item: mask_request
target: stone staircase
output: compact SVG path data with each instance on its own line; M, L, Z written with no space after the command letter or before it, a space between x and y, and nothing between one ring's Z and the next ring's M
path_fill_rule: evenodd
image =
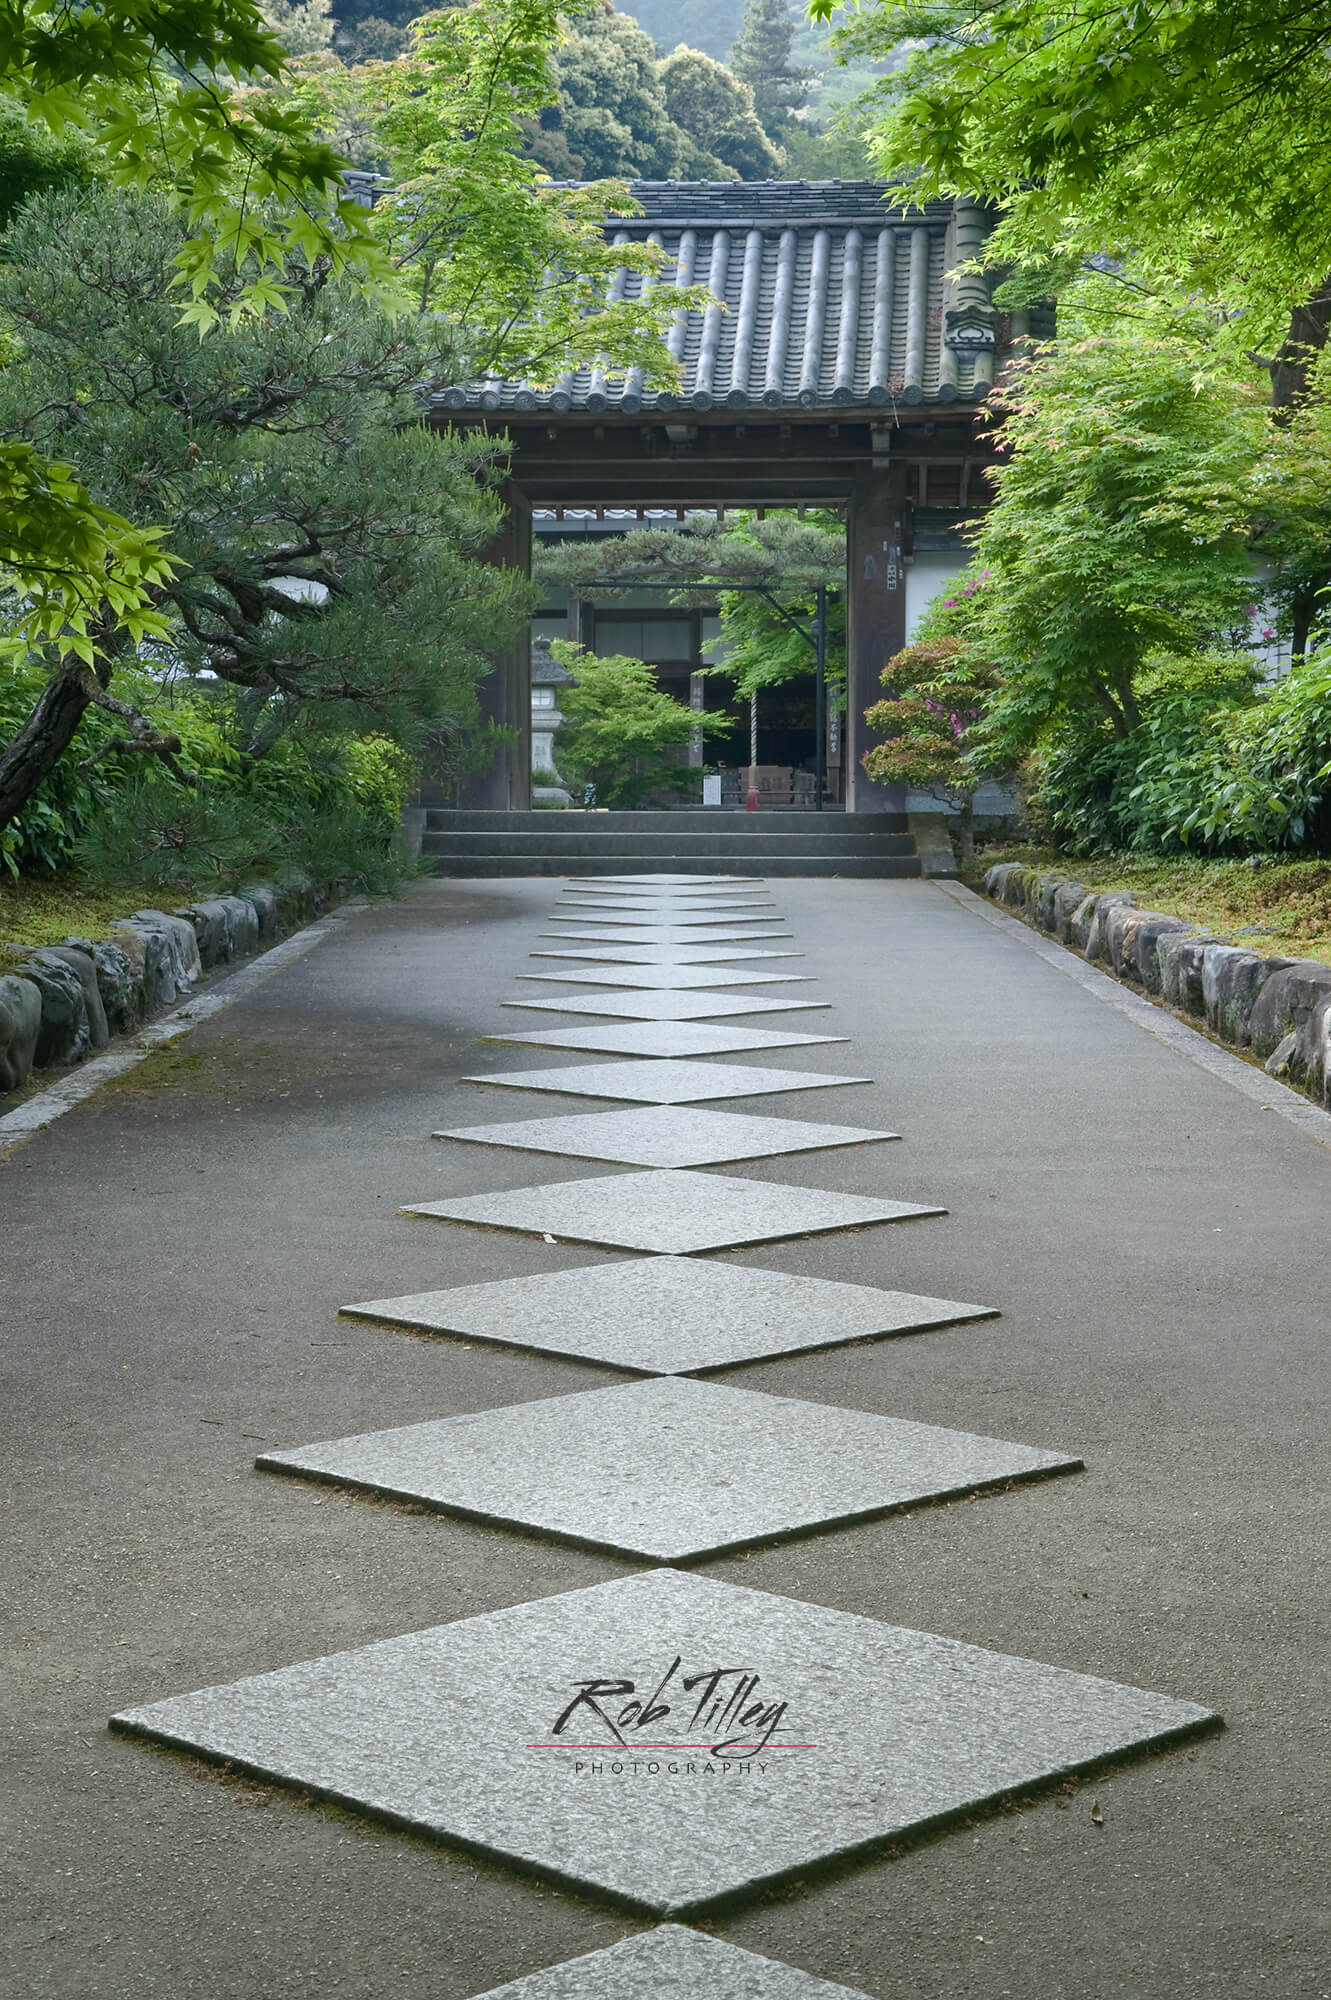
M817 813L804 810L745 812L696 810L668 812L492 811L427 807L421 849L436 874L456 877L567 876L668 871L764 876L918 878L925 871L905 813Z

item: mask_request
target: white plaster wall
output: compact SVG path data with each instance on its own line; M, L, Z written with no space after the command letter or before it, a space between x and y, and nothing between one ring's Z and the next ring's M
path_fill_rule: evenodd
M926 607L965 566L965 557L960 553L918 553L906 570L906 643L912 640Z

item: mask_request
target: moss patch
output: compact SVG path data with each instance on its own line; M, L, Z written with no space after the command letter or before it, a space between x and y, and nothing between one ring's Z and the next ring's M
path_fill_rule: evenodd
M26 949L59 943L69 935L101 939L121 920L138 908L161 907L161 884L110 888L89 884L76 877L62 876L44 879L0 877L0 970L5 970L5 960L21 956ZM170 891L171 906L180 906L200 891L176 889ZM215 883L205 893L219 893Z
M1084 883L1089 890L1129 889L1143 906L1175 916L1266 955L1305 957L1331 962L1331 861L1272 858L1253 864L1245 860L1189 860L1144 856L1075 860L1046 849L1012 846L987 848L965 872L967 882L978 889L986 869L999 861L1015 861L1042 871L1061 874Z

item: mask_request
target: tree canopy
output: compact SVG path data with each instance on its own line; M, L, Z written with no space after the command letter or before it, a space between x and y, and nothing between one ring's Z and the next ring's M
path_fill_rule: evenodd
M659 64L668 113L689 135L700 153L714 155L729 172L743 181L774 177L780 171L781 156L769 139L755 113L753 95L748 86L723 65L702 52L680 45Z
M183 317L203 330L218 322L217 294L233 272L244 280L228 289L228 310L233 318L281 304L285 294L276 273L294 255L372 280L387 271L364 227L365 214L346 193L337 155L288 101L264 91L235 95L233 78L277 79L284 53L256 0L182 0L150 9L128 0L51 12L27 0L6 7L0 43L0 89L11 130L15 116L52 137L56 159L71 140L81 142L89 168L120 188L165 187L184 220L172 273ZM0 441L0 563L24 602L15 637L44 639L87 654L89 622L106 612L140 637L155 629L150 597L170 567L160 540L94 503L69 463L44 460L26 441Z
M731 51L731 67L736 77L752 90L755 112L769 138L777 145L783 144L797 112L807 101L814 70L792 63L793 26L788 0L748 0L742 27Z
M439 323L380 314L303 266L286 273L299 290L288 312L221 327L203 342L179 318L173 284L182 223L163 199L102 193L38 197L10 229L0 284L0 314L22 333L22 350L0 375L0 421L47 453L75 455L93 482L96 501L131 519L171 518L175 566L156 583L156 639L146 657L239 690L243 754L257 759L313 709L323 728L379 728L410 747L432 732L459 733L475 718L474 686L495 640L526 609L526 585L512 573L477 564L502 515L486 484L499 472L496 448L427 429L419 420L418 384L451 361ZM138 749L161 752L158 736L115 690L117 669L135 664L132 631L109 617L91 632L90 658L58 661L28 723L0 753L0 825L17 813L56 763L89 703L122 716Z
M645 528L591 542L571 542L542 549L536 566L539 581L567 586L576 593L594 583L631 590L644 581L674 590L682 602L714 596L718 588L740 583L841 586L844 582L844 536L819 524L776 514L728 528L706 517L694 516L679 530Z
M975 561L970 590L948 592L942 629L969 633L982 656L1002 663L1006 681L990 712L987 734L1006 762L1030 749L1048 725L1089 712L1123 738L1140 722L1139 679L1153 653L1209 647L1224 632L1246 637L1254 585L1243 526L1229 511L1227 497L1249 474L1266 425L1260 397L1222 370L1199 375L1196 353L1187 341L1099 336L1061 342L1008 391L1009 408L998 433L1004 461L996 474L997 497L974 533Z
M1017 262L1043 284L1064 282L1083 267L1130 260L1134 282L1200 292L1245 316L1240 335L1249 348L1263 343L1274 367L1277 401L1297 388L1281 375L1299 361L1297 347L1324 343L1331 304L1331 0L967 0L866 0L837 38L844 54L880 57L906 43L908 59L877 87L880 110L870 141L880 172L911 177L920 194L969 191L1003 205L991 256ZM835 0L808 0L813 18L829 19Z
M530 149L554 173L589 179L605 176L668 180L692 166L694 147L668 111L654 43L633 17L603 3L568 20L552 64L558 92L556 101L539 113Z
M662 286L635 300L608 297L616 268L657 269L664 255L648 243L614 245L605 239L606 214L633 210L624 182L608 179L577 187L553 186L523 148L526 128L559 99L557 56L564 15L607 18L595 0L485 0L480 4L428 14L413 24L410 52L394 61L351 69L318 57L301 66L294 97L303 114L335 138L353 129L386 181L369 226L417 310L441 315L451 332L461 372L473 378L490 373L548 381L583 361L597 360L611 369L642 365L649 380L666 387L674 370L662 339L681 297Z

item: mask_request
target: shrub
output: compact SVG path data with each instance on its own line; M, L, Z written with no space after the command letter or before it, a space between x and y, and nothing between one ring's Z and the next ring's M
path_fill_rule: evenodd
M215 877L219 883L289 864L303 866L324 879L386 889L405 869L396 838L403 807L414 780L414 762L384 736L319 735L306 724L278 737L261 757L246 756L239 747L248 734L241 702L234 692L216 683L168 683L140 668L120 676L136 707L160 733L179 741L178 774L156 757L106 749L121 727L117 718L95 708L86 714L66 758L24 811L0 836L0 860L11 874L50 874L74 866L100 882L151 883L183 889ZM0 730L24 716L45 670L14 668L0 681ZM78 767L91 757L97 759L83 775Z
M1035 764L1028 814L1034 832L1070 852L1124 851L1191 852L1217 855L1325 849L1331 838L1331 653L1331 648L1309 656L1280 681L1253 691L1251 664L1240 657L1216 654L1157 661L1143 693L1143 720L1126 739L1067 730L1045 747Z
M560 690L560 707L566 719L558 734L558 761L567 781L583 789L588 804L629 810L672 793L698 794L702 772L675 762L671 752L689 744L696 730L708 726L706 717L674 699L661 688L650 665L629 656L595 657L569 641L552 641L550 651L577 676L574 684Z

